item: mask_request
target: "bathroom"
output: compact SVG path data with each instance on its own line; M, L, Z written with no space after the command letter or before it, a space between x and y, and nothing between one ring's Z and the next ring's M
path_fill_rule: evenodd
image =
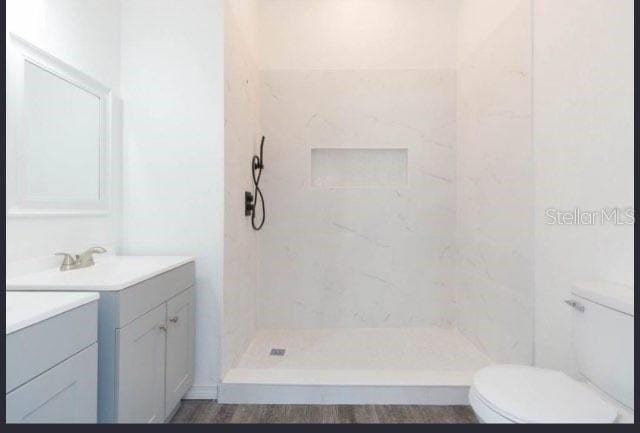
M14 293L69 292L100 294L84 300L98 312L94 343L100 363L97 368L95 422L216 422L221 407L237 410L231 422L265 422L252 408L286 409L312 424L346 408L360 422L605 422L633 420L634 214L634 5L632 0L69 0L13 0L7 2L7 214L6 225L7 309ZM29 100L26 63L75 83L97 97L101 116L92 150L68 154L43 147L62 123L76 129L66 110L56 110L56 127L38 136L20 119ZM525 370L517 379L588 387L577 391L583 410L563 406L540 420L529 417L555 391L532 387L526 409L501 402L474 401L473 389L501 383L515 364ZM164 308L153 349L166 351L158 376L141 379L114 356L121 348L100 338L105 327L118 333L159 309ZM618 336L605 365L583 365L584 354L608 331ZM103 385L127 383L125 376L167 389L163 399L150 399ZM618 210L622 217L582 225L567 214ZM169 393L170 352L182 369ZM89 201L59 192L64 187L94 196ZM588 324L579 321L592 303L598 311ZM17 422L27 422L29 403L22 400ZM164 289L162 297L144 285L151 280ZM581 341L580 325L592 327L590 337ZM123 370L115 380L101 365Z

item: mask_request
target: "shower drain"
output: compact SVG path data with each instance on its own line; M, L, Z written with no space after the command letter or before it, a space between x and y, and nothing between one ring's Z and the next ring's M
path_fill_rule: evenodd
M278 356L280 357L285 356L286 349L280 349L272 348L270 352L270 356Z

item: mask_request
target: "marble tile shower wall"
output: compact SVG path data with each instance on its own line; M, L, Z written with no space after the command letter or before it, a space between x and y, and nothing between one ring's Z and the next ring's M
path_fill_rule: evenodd
M237 77L237 97L248 97L259 110L260 132L268 137L263 188L267 202L267 224L257 238L258 252L254 257L238 255L236 281L243 281L240 263L257 260L257 290L244 290L229 301L231 313L251 304L247 311L256 314L256 323L230 319L227 338L237 350L227 361L232 363L254 329L457 327L474 343L498 361L531 362L533 348L533 181L531 139L531 33L530 0L453 1L443 0L404 1L316 0L266 0L258 2L259 95L240 87L242 74ZM349 176L349 169L388 168L387 176ZM321 152L313 149L361 149L357 152ZM366 149L400 149L404 152L375 152L367 153ZM244 167L245 150L232 163ZM232 235L226 245L245 246ZM231 133L243 133L238 125L226 125ZM362 179L376 179L375 185L362 185ZM329 36L324 30L329 24L336 31ZM337 158L335 166L322 155ZM393 162L383 155L397 155Z
M241 26L248 18L250 9L235 9L231 3L225 3L225 197L224 252L222 343L222 375L234 365L248 346L256 330L257 312L257 236L244 216L244 200L243 191L251 191L253 186L250 174L250 162L255 152L260 133L259 71L246 33Z
M460 59L458 98L458 219L457 240L459 259L456 269L457 307L457 323L460 330L498 362L532 363L533 354L533 229L534 193L532 134L531 27L530 0L501 0L501 10L511 11L502 22L494 26L477 22L483 16L475 1L463 1L461 26L475 26L481 30L468 40L476 46L474 50L462 45L459 51L469 53ZM465 23L464 16L472 18Z
M456 114L457 76L455 68L414 70L267 70L261 74L261 123L268 140L264 189L268 207L268 222L259 239L259 270L258 327L263 328L331 328L453 326L455 318L452 278L456 209ZM312 187L310 178L312 148L408 149L408 182L406 186L346 187ZM361 167L367 169L366 155Z

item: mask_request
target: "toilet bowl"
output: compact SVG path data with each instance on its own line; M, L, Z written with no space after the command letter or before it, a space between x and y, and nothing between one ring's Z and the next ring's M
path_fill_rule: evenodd
M574 286L572 291L573 297L567 303L573 310L573 348L579 372L588 382L578 381L559 371L520 365L494 365L476 372L469 396L469 401L479 420L484 423L600 423L633 422L634 398L634 288L608 283L587 283Z
M480 421L486 423L613 423L618 419L618 409L595 390L584 383L575 380L561 372L524 366L506 365L499 365L485 368L477 373L470 391L470 403Z

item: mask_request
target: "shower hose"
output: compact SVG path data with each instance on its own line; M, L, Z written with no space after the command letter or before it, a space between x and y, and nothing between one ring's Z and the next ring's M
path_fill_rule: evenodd
M253 208L251 217L253 230L260 231L265 224L266 214L264 197L259 185L264 167L263 158L263 154L265 141L265 137L263 135L261 142L259 156L254 156L252 162L252 174L255 190ZM261 214L261 218L259 223L257 222L256 211L258 203L260 202L262 211Z

